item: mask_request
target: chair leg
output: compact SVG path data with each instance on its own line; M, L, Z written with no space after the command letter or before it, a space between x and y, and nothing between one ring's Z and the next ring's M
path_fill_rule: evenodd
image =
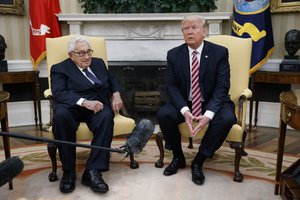
M187 138L189 139L189 143L188 147L189 149L193 149L193 141L191 137Z
M134 160L134 154L132 153L129 154L130 158L130 167L131 169L135 169L139 168L139 166L138 162Z
M157 168L162 168L164 165L163 161L164 157L163 139L163 136L161 132L160 132L156 134L155 137L156 143L159 149L160 155L159 160L156 161L155 166Z
M230 141L230 147L235 150L235 157L234 166L235 170L233 180L236 182L242 182L243 180L243 176L239 169L240 165L240 161L242 156L246 156L248 154L244 151L244 147L242 143L235 143L237 142L231 143Z
M242 151L244 151L240 148L236 148L235 151L235 171L233 179L236 182L242 182L243 180L243 176L239 170L240 162L242 155Z
M47 145L48 154L51 160L52 166L52 171L48 176L49 181L52 182L56 181L58 180L57 173L57 163L56 156L57 148L55 144L50 142Z

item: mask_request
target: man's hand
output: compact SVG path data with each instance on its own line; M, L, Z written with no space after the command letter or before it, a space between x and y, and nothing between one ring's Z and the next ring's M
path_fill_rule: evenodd
M193 132L194 132L192 125L192 123L194 119L194 117L190 111L186 111L184 114L185 121L188 127L189 132L191 136L193 136Z
M103 110L103 105L100 101L94 100L90 101L92 100L85 100L82 102L82 106L90 110L94 111L94 113L96 113L102 110Z
M114 113L118 114L120 109L123 107L123 104L120 93L118 92L114 92L112 96L111 107Z
M194 129L193 136L194 136L200 131L210 122L210 118L204 115L202 115L198 117L195 117L194 121L198 122L197 123L196 127Z
M190 111L186 111L184 114L185 121L188 127L189 132L192 137L196 136L196 134L200 131L210 122L210 118L204 115L202 115L198 117L194 117ZM193 129L193 123L196 123L196 125Z

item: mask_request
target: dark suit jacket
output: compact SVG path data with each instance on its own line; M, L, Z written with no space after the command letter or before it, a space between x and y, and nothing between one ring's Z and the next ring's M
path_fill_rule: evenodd
M204 45L200 60L199 77L200 75L200 87L201 93L204 99L203 106L204 111L209 110L216 113L222 106L225 102L229 102L230 98L228 94L230 86L230 67L228 61L228 50L224 47L214 44L210 42L204 41ZM183 44L168 51L167 58L167 92L170 98L170 102L179 110L188 105L187 104L190 90L190 83L191 81L190 74L189 53L187 44Z
M110 100L112 92L120 91L121 89L115 77L111 75L106 66L103 60L98 58L92 58L92 61L90 67L95 75L100 79L103 85L99 90L85 77L72 60L69 58L61 62L52 66L51 71L51 89L54 99L54 107L60 106L71 107L76 106L76 102L81 98L84 98L88 100L98 100L110 107Z

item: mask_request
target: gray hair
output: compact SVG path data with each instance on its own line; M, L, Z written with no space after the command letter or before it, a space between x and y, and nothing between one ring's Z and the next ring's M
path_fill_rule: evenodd
M187 21L199 21L204 29L205 27L206 29L206 23L205 19L201 16L197 15L188 15L184 17L181 23L181 27L183 28L184 23Z
M91 48L90 44L87 38L81 36L78 36L71 38L68 44L68 53L73 52L71 51L75 50L76 44L81 42L86 43L89 47L90 48Z

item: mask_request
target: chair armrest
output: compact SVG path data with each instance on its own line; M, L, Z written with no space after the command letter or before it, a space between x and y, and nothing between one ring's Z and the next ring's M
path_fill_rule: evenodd
M52 95L51 89L49 88L45 90L44 93L44 97L50 100L50 109L52 109L52 104L53 102L51 101L53 96ZM123 116L129 117L129 115L125 107L126 106L123 106L120 111ZM49 117L52 119L52 116ZM50 112L52 113L51 110Z
M47 88L44 92L44 97L48 99L51 99L52 97L52 93L50 87L48 90Z
M241 94L240 96L245 96L246 99L248 99L252 97L252 91L248 88L246 88Z
M245 123L245 114L247 106L246 105L248 99L252 97L252 91L250 89L246 88L241 94L239 98L238 106L237 123L238 124L241 126L243 126L243 123Z

